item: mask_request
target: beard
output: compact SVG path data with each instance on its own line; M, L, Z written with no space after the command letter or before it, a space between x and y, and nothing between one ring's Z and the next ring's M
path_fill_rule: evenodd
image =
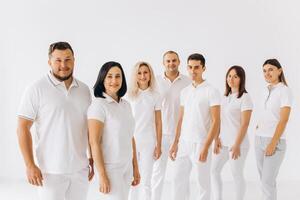
M73 71L71 71L71 73L69 75L65 76L60 76L54 73L55 72L52 73L54 77L58 79L60 81L65 81L71 78L73 74Z

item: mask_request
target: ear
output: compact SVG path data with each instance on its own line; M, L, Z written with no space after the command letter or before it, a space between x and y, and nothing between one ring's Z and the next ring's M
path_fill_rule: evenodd
M204 66L202 68L204 72L206 70L206 66Z
M48 61L48 65L51 66L51 62L49 57Z

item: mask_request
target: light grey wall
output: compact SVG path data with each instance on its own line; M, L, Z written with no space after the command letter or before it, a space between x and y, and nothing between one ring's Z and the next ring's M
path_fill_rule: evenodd
M265 85L261 66L265 59L272 57L278 58L283 65L289 85L294 92L295 102L288 128L288 150L280 172L279 179L300 179L300 165L298 141L300 141L299 126L296 121L300 116L298 103L300 99L298 78L300 74L298 68L300 48L300 17L298 13L299 1L259 0L195 1L68 1L49 0L33 1L11 0L1 4L0 9L1 30L0 93L1 124L0 141L0 176L9 176L17 178L24 177L24 165L18 149L15 131L16 127L16 113L20 98L26 85L39 78L47 72L47 48L50 43L60 40L70 41L75 51L76 59L76 66L75 75L90 86L94 84L100 65L109 60L115 60L120 62L124 67L127 73L137 60L145 60L152 64L157 74L162 73L163 69L161 62L163 53L170 49L179 52L181 59L181 72L186 73L185 65L187 56L192 53L197 52L203 53L207 60L207 67L206 78L223 93L224 87L224 76L228 67L234 64L242 65L247 73L247 82L248 90L254 101L258 100L257 95ZM249 180L257 180L257 176L254 154L251 148L246 165L246 175ZM253 144L253 133L256 117L255 113L248 131ZM230 179L229 171L226 167L224 175L225 179Z

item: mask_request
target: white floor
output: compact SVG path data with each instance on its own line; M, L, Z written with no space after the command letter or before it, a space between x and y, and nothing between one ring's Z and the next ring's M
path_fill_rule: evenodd
M27 184L25 180L9 180L5 178L0 178L0 200L37 200L37 194L35 189L36 188L28 184ZM286 181L284 182L278 182L278 200L300 200L300 181ZM259 183L255 182L248 182L247 187L247 192L245 200L258 200L260 195ZM234 191L232 182L225 182L224 187L224 200L234 200ZM98 191L96 182L95 181L91 183L88 198L88 200L98 200L97 195ZM169 198L170 185L166 182L163 197L164 200ZM192 193L191 197L195 197L196 191L195 184L193 184L191 189Z

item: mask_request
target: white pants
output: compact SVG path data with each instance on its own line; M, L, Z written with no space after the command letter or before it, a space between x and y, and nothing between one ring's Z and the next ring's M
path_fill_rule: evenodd
M196 180L198 184L199 188L200 198L195 197L191 197L191 199L210 200L210 173L211 153L211 149L209 151L206 162L200 162L199 160L200 152L202 148L203 144L183 141L180 141L178 145L178 150L176 159L174 162L174 173L172 178L171 189L171 194L172 192L171 199L174 200L187 200L190 198L189 195L190 173L191 175L192 166L194 166L196 170Z
M260 178L262 190L262 199L265 200L276 200L277 198L276 180L279 170L281 164L283 160L286 149L286 143L285 139L280 139L277 145L275 152L272 156L265 156L265 151L272 138L256 136L255 141L255 146L256 156L257 166Z
M87 198L88 186L89 186L88 177L89 169L87 168L78 172L69 174L46 174L48 173L43 174L43 186L39 187L38 191L39 199L42 200L84 200Z
M124 164L124 165L116 167L112 166L112 165L108 167L106 165L106 172L108 176L108 178L110 182L110 192L106 194L99 192L99 198L95 198L98 200L127 200L128 198L129 191L133 177L133 169L131 161L129 162Z
M249 149L250 148L242 148L240 149L241 153L240 157L236 160L231 159L232 154L229 147L227 147L223 146L219 154L215 155L215 153L212 157L212 167L211 171L212 179L211 178L212 183L212 187L213 199L215 200L219 200L223 199L222 196L222 187L221 172L223 167L227 161L229 161L230 167L234 181L235 185L235 198L236 200L240 200L244 199L245 194L246 190L246 182L245 180L243 170L244 172L244 166L245 162Z
M162 154L160 158L161 159L156 160L153 167L153 170L151 183L152 195L151 199L154 200L161 200L162 193L167 164L169 159L169 150L173 142L174 136L172 135L163 135L162 140Z
M144 143L141 145L137 145L137 155L139 170L141 178L140 184L138 186L132 187L130 188L129 199L130 200L151 200L151 181L154 162L154 156L155 142L150 142L152 143Z

